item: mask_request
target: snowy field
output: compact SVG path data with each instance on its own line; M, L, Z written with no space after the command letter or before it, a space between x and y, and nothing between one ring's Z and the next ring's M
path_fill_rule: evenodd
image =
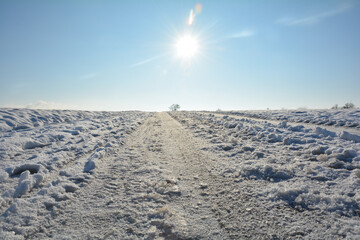
M249 111L232 111L227 113L241 116L250 117L268 120L281 120L299 123L308 123L320 125L333 126L342 126L354 128L360 128L360 109L334 109L332 110L285 110Z
M196 112L149 113L141 112L100 112L16 109L0 109L0 239L190 239L360 239L360 110L258 111L204 113ZM91 211L107 212L106 217L100 217ZM111 214L122 209L121 213L110 219ZM102 191L106 186L111 192ZM80 214L82 221L75 220Z
M0 191L1 221L0 239L6 239L10 237L5 232L15 233L19 235L26 236L35 229L52 213L61 202L70 199L72 194L92 180L91 174L106 154L112 149L122 144L127 135L131 133L150 114L141 112L96 112L74 111L45 110L11 109L0 109Z

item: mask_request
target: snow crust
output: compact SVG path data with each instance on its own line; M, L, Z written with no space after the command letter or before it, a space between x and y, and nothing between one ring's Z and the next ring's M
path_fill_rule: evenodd
M256 111L233 111L227 113L235 114L241 116L251 117L258 118L266 120L280 120L292 122L303 123L308 123L320 125L335 126L344 126L354 128L360 128L360 109L336 109L332 110L278 110Z
M72 216L66 215L66 206L72 201L87 199L92 202L82 202L73 205L74 214L80 215L86 212L100 213L108 208L112 211L101 216L124 221L123 225L146 231L149 240L166 233L171 236L200 236L187 231L186 221L204 221L212 213L207 213L200 220L188 215L181 204L163 205L170 199L185 198L194 201L194 210L201 206L203 198L193 199L193 189L183 183L185 177L197 180L199 176L182 176L174 180L172 172L159 165L163 161L162 157L186 155L172 145L165 146L168 137L158 141L163 132L159 118L142 129L142 137L137 144L147 146L127 146L122 156L116 156L116 150L126 143L127 137L140 127L151 114L143 112L98 112L18 109L0 109L0 239L47 239L51 234L44 226L63 214L69 222ZM218 216L230 216L242 213L241 218L266 209L269 215L276 215L283 228L283 233L276 232L275 236L287 236L291 239L360 239L360 153L359 110L311 110L307 111L253 111L224 113L174 112L170 115L198 139L203 153L217 156L210 169L204 168L212 175L234 183L237 189L231 189L231 199L220 200L220 203L237 202L236 198L253 197L248 206L232 204L223 212L212 206L207 210L219 213ZM123 218L116 216L116 208L111 208L115 200L92 194L88 186L96 186L112 193L120 199L125 199L129 194L134 198L121 206L136 205L131 216L143 215L142 222L136 223L125 208ZM103 185L89 184L100 180L98 172L108 173L106 180L111 179L111 173L103 169L110 156L115 159L110 167L119 177ZM212 188L210 182L202 182L196 188L206 196L221 197L221 192L205 192ZM75 238L81 235L84 229L77 229L57 238ZM150 127L158 129L153 136L146 135ZM120 182L121 175L125 175L133 182ZM306 219L315 219L321 223L315 226ZM166 134L172 137L177 132L171 128ZM152 156L146 164L142 161L144 156ZM253 222L240 222L245 226L254 226ZM112 229L107 236L116 235L117 229ZM257 221L265 227L272 223ZM78 198L78 194L86 194L85 198ZM126 230L130 237L133 230ZM76 212L77 208L82 208L82 212ZM191 229L198 229L194 223ZM179 152L171 156L171 151ZM176 163L176 158L168 160ZM164 174L170 176L162 180ZM177 166L184 169L188 166Z
M248 181L263 182L266 187L256 189L256 195L270 209L274 209L278 206L285 205L299 212L308 212L320 214L326 216L329 226L328 233L318 233L312 228L313 233L306 235L309 239L319 239L348 232L339 236L351 239L360 238L360 152L359 135L344 131L336 132L324 125L330 121L334 124L345 125L356 129L360 120L360 110L343 110L331 111L282 111L260 112L256 111L212 113L186 112L172 113L173 117L180 121L193 131L197 137L207 140L211 145L203 150L218 153L224 160L218 163L218 168L224 177L233 178L240 182L248 183ZM297 125L291 122L311 122L322 127L310 127L306 125ZM304 228L300 224L293 227ZM262 120L271 119L276 121Z
M73 197L72 195L87 184L92 178L92 174L101 166L100 160L113 148L121 145L128 134L138 127L145 118L149 116L149 113L139 112L98 112L54 110L6 109L0 109L0 202L1 216L0 239L23 239L39 229L45 220L56 214L60 207Z

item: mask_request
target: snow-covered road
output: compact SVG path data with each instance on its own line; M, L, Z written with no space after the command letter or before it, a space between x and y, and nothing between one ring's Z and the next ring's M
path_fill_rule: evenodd
M0 144L1 167L0 176L1 198L0 239L198 239L356 239L360 237L360 143L328 130L324 127L317 129L293 126L285 122L276 123L197 112L147 113L136 112L118 113L67 112L71 120L37 126L18 127L16 117L25 112L12 113L13 127L4 124ZM50 141L56 133L63 135L56 141ZM34 148L26 148L28 142L37 143ZM63 116L64 112L58 111L58 115ZM359 136L352 132L354 139ZM45 111L39 115L50 114ZM28 114L35 114L29 110Z

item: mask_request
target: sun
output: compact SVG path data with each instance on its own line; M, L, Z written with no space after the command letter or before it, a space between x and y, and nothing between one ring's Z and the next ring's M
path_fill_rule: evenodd
M185 59L189 59L193 57L198 51L198 40L194 37L190 35L184 35L178 39L175 46L176 48L176 52L178 57Z

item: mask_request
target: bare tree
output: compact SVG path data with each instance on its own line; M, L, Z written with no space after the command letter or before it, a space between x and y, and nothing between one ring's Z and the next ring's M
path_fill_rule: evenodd
M170 111L176 111L180 109L180 105L178 104L173 104L169 107Z
M336 104L330 109L338 109L338 104Z
M342 107L345 109L350 109L355 107L356 106L352 103L347 103Z

